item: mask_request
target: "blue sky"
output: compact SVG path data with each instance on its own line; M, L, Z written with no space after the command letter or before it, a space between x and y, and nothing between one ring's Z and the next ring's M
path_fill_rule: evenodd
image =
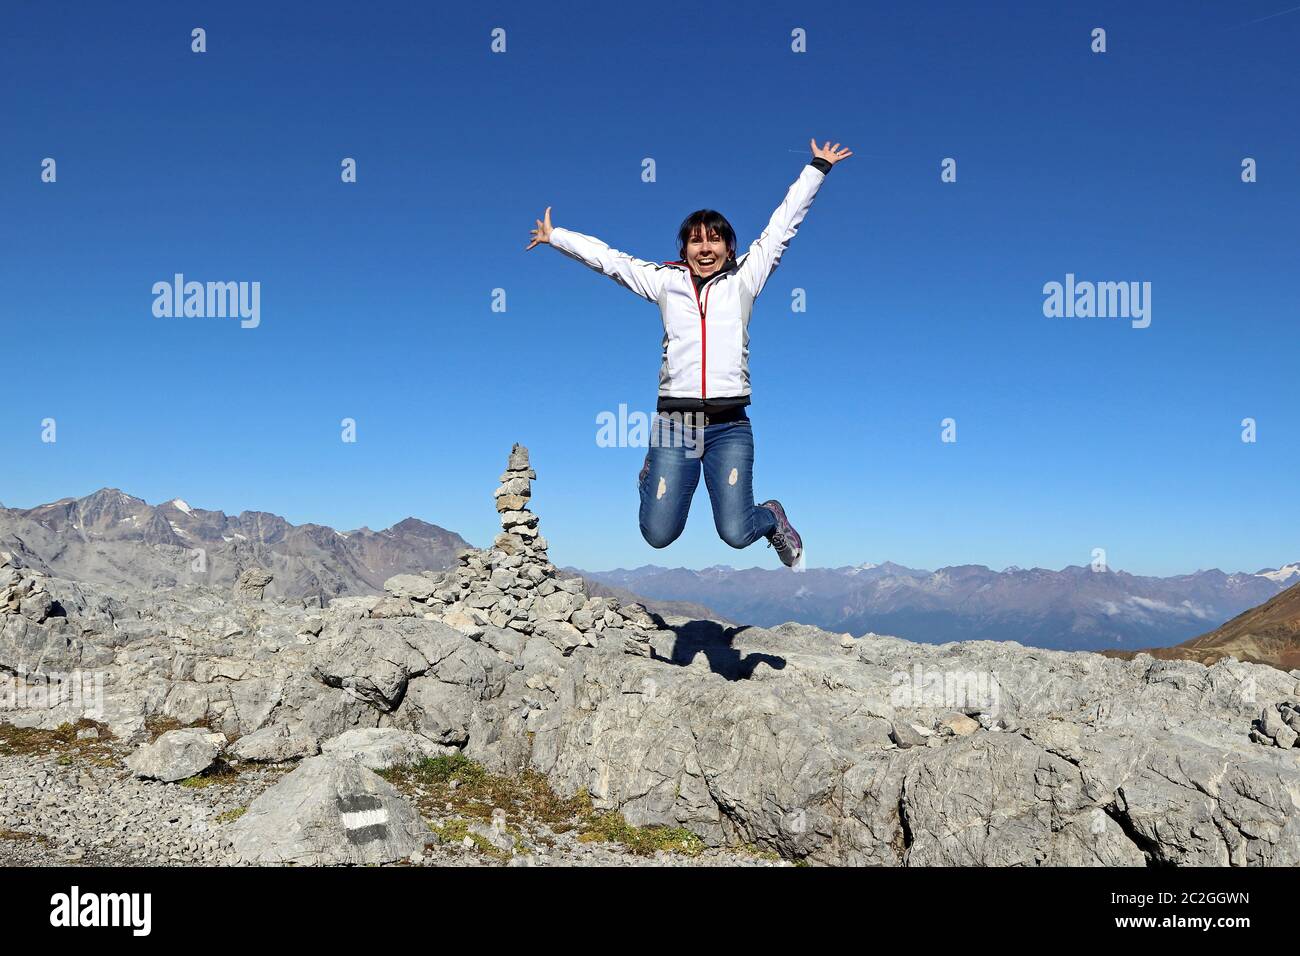
M741 554L718 540L702 482L684 535L666 551L651 549L638 534L636 480L644 450L597 446L597 413L654 407L661 329L656 308L545 246L524 254L533 221L551 204L554 220L651 261L675 258L676 225L696 207L720 208L749 245L806 161L809 136L840 141L857 153L834 170L757 306L750 324L756 495L782 499L816 566L890 560L917 567L1085 564L1100 546L1114 568L1165 575L1207 567L1250 570L1299 560L1296 250L1300 15L1283 0L1228 3L760 4L736 10L693 5L228 3L36 4L23 0L0 12L0 317L7 357L0 415L0 502L20 507L113 485L155 503L179 495L198 508L277 511L293 521L380 528L413 514L486 544L497 529L490 494L513 441L529 445L539 474L533 499L556 562L594 569L645 564L779 566L762 541ZM151 285L181 272L189 279L261 282L261 321L153 317ZM1044 318L1042 285L1065 278L1152 283L1152 321ZM342 157L358 160L358 183L340 182ZM1241 183L1242 158L1258 160L1258 183ZM1090 30L1107 29L1107 53L1090 52ZM57 159L57 183L40 182L42 158ZM808 312L790 311L791 289L807 289ZM1258 420L1258 442L1241 442L1242 418ZM207 29L207 53L190 52L194 26ZM807 30L807 54L790 52L792 29ZM944 157L957 159L957 183L939 181ZM357 420L357 442L340 441L342 418ZM957 443L939 441L945 417L957 420ZM489 51L493 28L506 30L507 53ZM41 442L42 419L56 419L57 442ZM643 158L655 158L657 182L641 182ZM491 311L494 288L506 289L508 311Z

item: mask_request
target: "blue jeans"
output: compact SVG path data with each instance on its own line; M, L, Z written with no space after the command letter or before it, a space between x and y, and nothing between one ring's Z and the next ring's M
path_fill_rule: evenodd
M674 430L657 414L652 427L652 442L639 477L640 507L640 530L648 544L663 549L679 537L684 528L702 467L718 534L730 547L742 549L775 530L778 521L771 510L755 505L752 488L752 471L754 456L752 426L748 418L683 430L679 422Z

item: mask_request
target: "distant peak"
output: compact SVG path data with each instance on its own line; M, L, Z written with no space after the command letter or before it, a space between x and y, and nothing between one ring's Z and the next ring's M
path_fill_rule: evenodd
M123 502L139 502L143 503L143 500L127 494L116 488L107 487L103 487L89 495L84 500L92 500L117 499Z
M175 498L168 503L180 511L188 515L193 513L193 510L183 499Z
M408 517L393 525L387 530L401 533L427 535L441 531L439 527L415 517Z

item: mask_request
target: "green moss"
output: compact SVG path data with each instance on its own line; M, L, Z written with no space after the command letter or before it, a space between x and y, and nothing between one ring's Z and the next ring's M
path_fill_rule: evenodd
M694 857L706 848L698 836L683 828L657 827L631 827L619 813L595 814L590 794L585 789L566 799L555 793L544 776L531 770L514 775L495 775L460 753L387 769L380 774L418 805L426 819L455 815L441 824L428 824L444 844L460 844L467 836L483 854L499 859L508 859L510 855L469 830L469 822L489 822L497 809L505 813L506 831L514 837L516 850L525 849L523 826L543 824L558 834L579 830L579 840L617 843L630 851L647 857L661 850ZM554 846L552 839L539 836L536 841Z
M200 728L213 732L218 732L212 727L209 719L204 719L187 723L182 723L174 718L155 714L145 717L145 729L149 738L149 742L154 742L163 734L176 729ZM227 743L234 742L232 737Z
M780 861L782 858L779 853L773 850L761 848L753 844L743 844L733 848L735 852L768 861Z
M106 725L83 717L74 723L65 723L52 730L16 727L0 722L0 755L11 755L40 757L56 753L58 766L71 766L80 758L102 767L118 767L118 759L113 749L113 736ZM77 732L93 727L98 732L95 738L77 739Z
M238 819L244 815L248 809L246 806L223 812L216 817L217 824L225 824L230 823Z
M479 784L489 776L487 771L479 764L458 752L457 754L427 758L405 768L408 775L417 782L424 785L450 784L451 780L457 780L461 786Z
M0 723L0 755L26 755L37 756L58 751L71 751L75 753L88 753L105 748L108 741L113 739L106 725L84 718L72 723L65 722L53 730L17 727L6 723ZM98 731L98 738L77 740L77 732L91 727Z
M215 785L228 785L237 781L240 773L232 766L219 758L213 765L199 774L179 781L180 785L189 788L203 788Z
M460 846L467 837L478 852L498 860L506 860L510 858L510 852L498 848L481 835L470 830L468 821L457 816L440 824L429 823L429 827L443 844ZM521 845L517 835L515 841L516 848Z
M650 856L660 851L676 853L692 857L700 855L706 849L703 841L696 835L685 828L656 826L637 827L629 825L621 813L607 812L592 817L583 827L579 840L583 842L608 842L618 844L636 855Z
M592 807L584 791L568 799L557 796L544 776L533 771L512 775L495 775L462 754L429 758L410 765L395 767L381 772L382 776L415 802L427 816L434 817L452 813L486 822L491 820L494 810L501 809L506 815L507 825L521 825L527 823L544 823L557 829L572 828L574 819L588 816Z

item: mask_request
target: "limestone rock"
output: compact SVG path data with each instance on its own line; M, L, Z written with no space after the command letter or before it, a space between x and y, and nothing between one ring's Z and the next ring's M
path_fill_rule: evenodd
M965 715L959 714L950 714L940 720L939 727L941 731L957 736L966 736L976 732L981 728L979 722Z
M422 602L430 600L439 586L439 581L423 575L409 574L398 574L387 579L384 583L384 591L396 598L407 598Z
M422 759L456 752L454 748L438 745L420 735L393 727L376 728L356 728L324 742L321 746L321 752L341 760L355 760L371 770L378 770L415 763Z
M243 736L230 745L228 752L239 760L263 763L278 763L318 754L321 749L317 739L309 734L292 732L286 724L266 727Z
M417 811L397 790L357 760L342 760L325 755L306 759L299 767L256 799L245 813L230 826L229 834L236 852L244 863L310 865L372 865L398 861L424 849L430 832Z
M323 630L319 641L312 646L312 674L327 686L341 688L383 712L396 710L411 679L424 673L449 654L465 639L464 635L442 622L398 617L382 622L365 620L336 622Z
M265 589L273 581L273 576L268 570L258 567L251 567L244 570L235 583L234 592L237 599L255 600L260 601L264 599Z
M174 782L199 774L213 765L226 743L225 734L211 732L204 728L184 728L165 732L155 741L139 748L127 758L126 765L137 777L168 782Z

